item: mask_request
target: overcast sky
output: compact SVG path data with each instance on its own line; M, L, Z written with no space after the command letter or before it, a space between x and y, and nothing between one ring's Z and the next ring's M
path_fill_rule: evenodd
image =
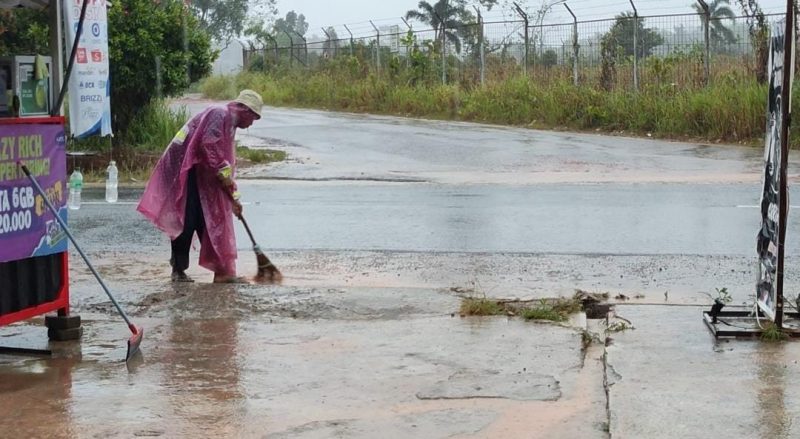
M367 20L372 20L379 26L402 24L399 17L404 15L409 9L416 9L419 0L277 0L279 16L283 16L291 10L304 14L309 25L308 35L322 35L321 27L334 26L340 34L345 32L341 25L347 24L355 35L370 33L372 28ZM568 0L567 3L580 20L612 18L619 13L632 10L628 0ZM633 0L641 16L651 15L692 13L690 0ZM572 22L571 18L565 8L559 5L555 7L547 17L546 22L557 23ZM784 11L786 6L785 0L760 0L759 4L766 13L775 13ZM506 0L502 0L490 11L482 11L485 21L501 20L509 13L501 6ZM526 5L532 11L538 10L543 0L516 0L521 5ZM741 13L736 1L732 0L732 8L737 15ZM427 0L432 4L436 0Z

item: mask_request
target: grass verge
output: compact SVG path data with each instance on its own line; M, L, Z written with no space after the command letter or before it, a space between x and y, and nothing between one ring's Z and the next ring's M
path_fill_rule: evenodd
M706 87L677 87L672 84L651 84L643 86L639 92L623 89L604 91L593 85L574 86L568 79L542 81L520 76L491 80L484 86L445 85L427 82L411 83L386 75L368 74L354 77L337 71L297 72L290 74L244 72L235 76L219 76L206 79L199 87L208 98L231 99L238 89L250 88L260 92L268 104L276 105L481 122L539 128L638 134L666 138L702 140L710 142L730 142L757 145L763 141L765 125L766 86L746 77L722 76ZM800 87L792 90L800 99ZM798 132L790 138L798 139Z

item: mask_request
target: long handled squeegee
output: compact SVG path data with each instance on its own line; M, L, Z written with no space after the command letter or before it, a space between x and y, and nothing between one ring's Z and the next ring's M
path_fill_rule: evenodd
M58 212L53 205L36 179L31 173L25 164L19 161L17 163L42 197L45 203L72 243L91 271L126 323L132 334L128 341L128 345L126 357L126 363L138 351L143 338L143 328L132 323L127 315L112 294L76 241L63 219L59 216Z

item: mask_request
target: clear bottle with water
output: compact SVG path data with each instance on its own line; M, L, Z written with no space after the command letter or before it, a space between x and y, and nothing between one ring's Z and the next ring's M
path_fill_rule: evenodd
M107 175L105 193L105 198L107 202L112 203L117 202L118 198L118 170L116 166L115 161L111 160L109 165L107 169Z
M83 177L81 172L79 168L76 168L71 175L69 181L69 192L68 205L69 209L74 210L80 209L81 205L81 194L83 183Z

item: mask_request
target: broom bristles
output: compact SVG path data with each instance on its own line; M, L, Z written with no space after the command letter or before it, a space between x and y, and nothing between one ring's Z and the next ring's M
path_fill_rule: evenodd
M261 280L265 279L274 282L278 282L282 280L282 275L275 265L271 263L271 262L265 254L259 250L256 250L256 252L258 267L256 278Z

